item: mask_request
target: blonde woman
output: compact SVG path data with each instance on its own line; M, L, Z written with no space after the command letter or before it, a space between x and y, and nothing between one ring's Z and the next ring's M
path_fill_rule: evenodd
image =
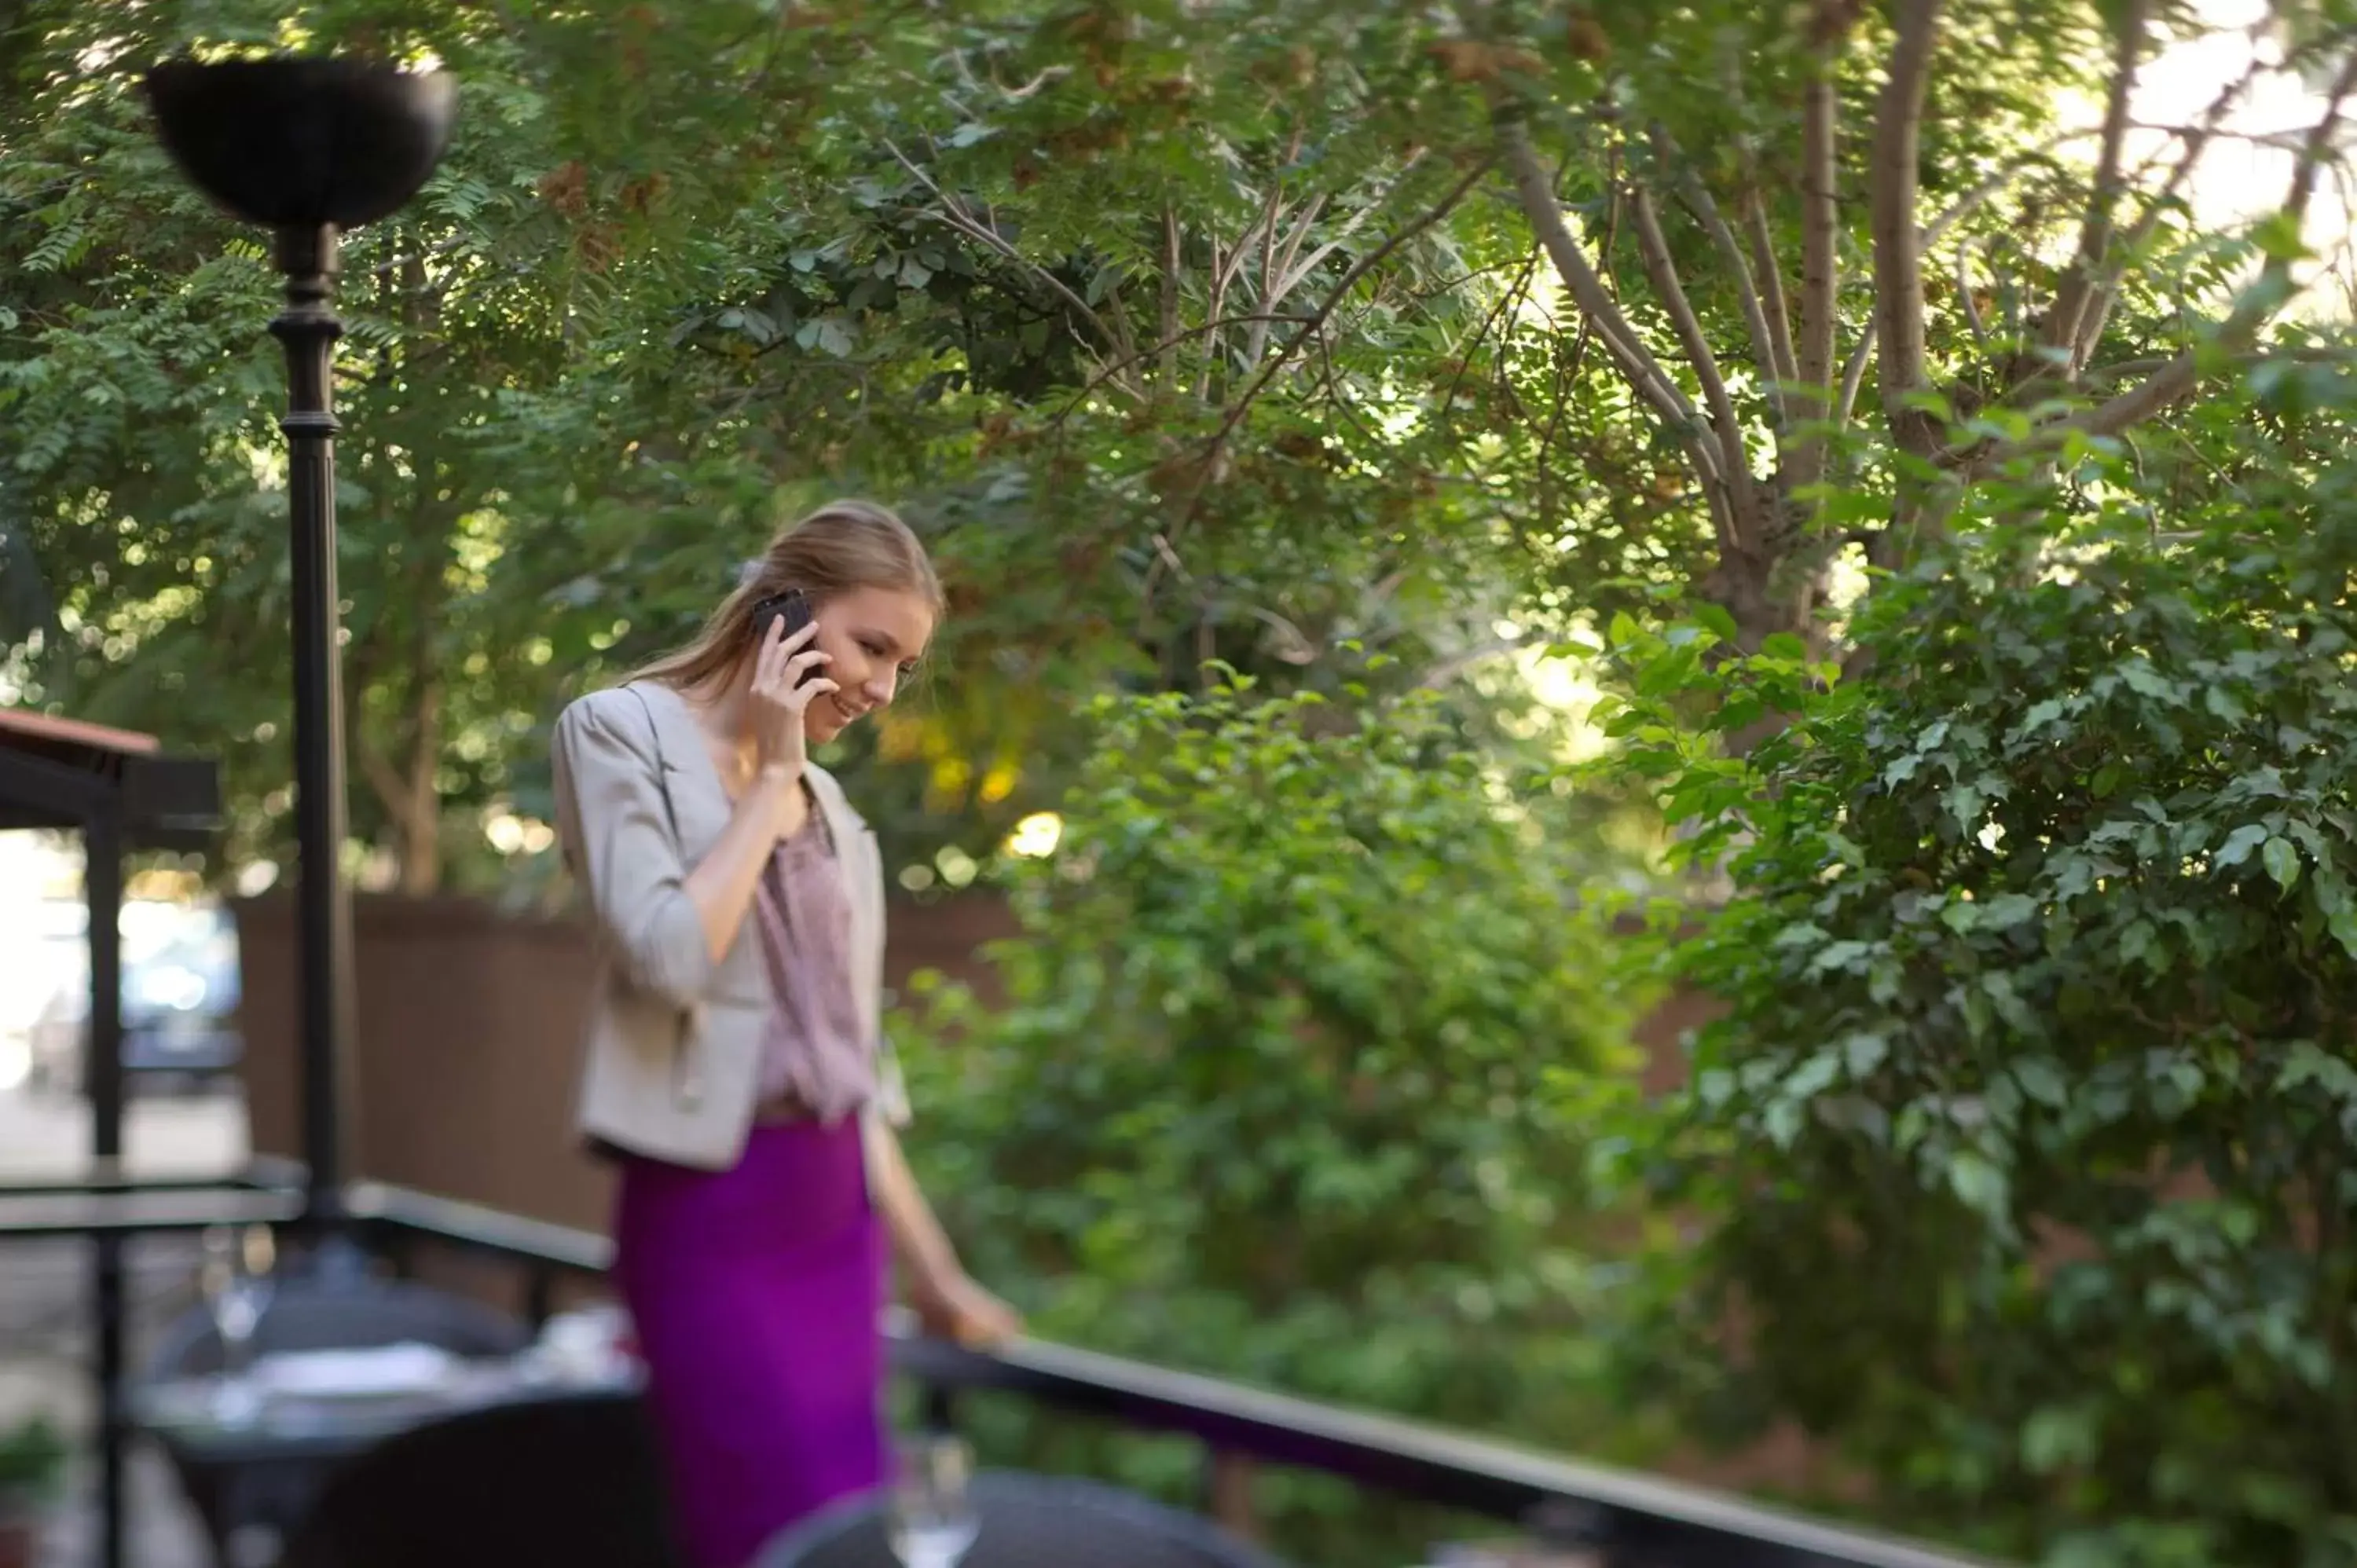
M879 1030L884 931L882 865L874 835L809 751L889 703L931 639L942 605L938 582L915 533L884 507L843 500L786 529L690 645L568 706L555 726L554 775L562 845L593 907L604 959L593 1003L578 1118L584 1134L621 1161L615 1273L649 1371L650 1402L666 1450L673 1510L695 1568L742 1568L773 1533L835 1498L879 1486L887 1474L879 1321L888 1247L902 1264L911 1302L932 1330L971 1344L995 1344L1017 1332L1016 1316L967 1276L913 1180L897 1141L899 1080Z

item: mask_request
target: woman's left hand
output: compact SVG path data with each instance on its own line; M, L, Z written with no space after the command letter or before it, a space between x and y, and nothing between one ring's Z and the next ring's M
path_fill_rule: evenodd
M928 1284L916 1291L911 1304L927 1333L969 1349L986 1350L1000 1348L1021 1336L1023 1321L1017 1311L962 1272L942 1282Z

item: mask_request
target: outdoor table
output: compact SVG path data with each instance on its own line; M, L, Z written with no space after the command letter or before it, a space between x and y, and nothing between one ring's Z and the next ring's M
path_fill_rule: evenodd
M489 1406L532 1402L636 1398L639 1374L627 1367L595 1375L556 1369L534 1351L512 1357L456 1362L433 1386L379 1391L295 1391L250 1395L245 1410L223 1408L224 1379L210 1376L162 1380L137 1386L128 1392L131 1422L168 1454L192 1502L221 1550L225 1568L275 1562L280 1548L307 1517L327 1479L342 1462L424 1423Z
M1282 1568L1276 1560L1220 1530L1209 1520L1100 1482L1009 1471L978 1474L969 1489L981 1529L957 1568ZM866 1497L828 1511L773 1541L757 1559L757 1568L904 1568L888 1541L888 1507L882 1497Z

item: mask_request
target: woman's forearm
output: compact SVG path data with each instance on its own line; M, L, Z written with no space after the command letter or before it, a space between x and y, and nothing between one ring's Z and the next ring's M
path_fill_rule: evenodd
M901 1265L920 1290L937 1290L962 1270L953 1248L924 1197L908 1164L897 1135L887 1123L877 1123L879 1146L877 1176L877 1197Z
M703 859L688 874L683 886L699 918L710 955L716 963L733 945L778 840L798 831L810 809L800 778L761 772L738 800L729 823Z

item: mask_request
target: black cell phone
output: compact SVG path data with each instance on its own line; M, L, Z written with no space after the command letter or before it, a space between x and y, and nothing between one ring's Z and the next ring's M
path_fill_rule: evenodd
M754 605L752 612L753 639L757 647L764 645L772 621L782 618L785 624L785 637L790 639L811 623L813 617L807 596L798 587L760 599ZM796 683L808 680L812 672L806 670Z

